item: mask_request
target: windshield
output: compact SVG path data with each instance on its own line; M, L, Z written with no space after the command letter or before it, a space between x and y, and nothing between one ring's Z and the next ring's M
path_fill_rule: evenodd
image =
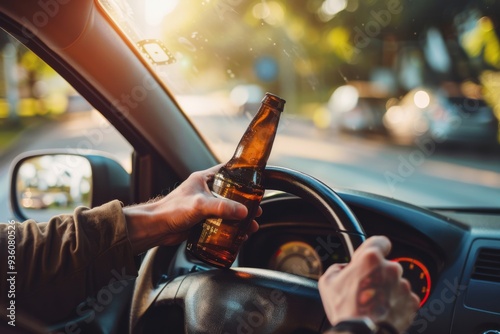
M333 187L367 191L429 207L500 207L500 156L499 152L500 82L499 3L488 1L318 0L298 1L201 0L101 0L103 7L145 58L222 161L230 158L244 130L255 113L265 92L275 93L287 101L269 163L292 168L311 174Z

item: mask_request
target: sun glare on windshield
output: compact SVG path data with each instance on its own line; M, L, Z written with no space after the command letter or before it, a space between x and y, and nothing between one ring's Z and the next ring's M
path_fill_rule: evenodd
M166 15L172 12L177 5L180 0L144 0L144 14L146 22L151 25L155 26L160 24L164 17Z
M361 1L355 0L263 1L239 0L171 1L101 0L105 8L140 50L204 138L222 161L230 157L237 142L266 92L274 93L288 101L269 163L291 167L316 176L332 186L368 191L426 206L500 206L500 162L499 145L500 93L499 12L478 2L467 5L453 2L386 0ZM154 50L163 50L171 61L155 62L152 53L143 47L153 39L159 41Z

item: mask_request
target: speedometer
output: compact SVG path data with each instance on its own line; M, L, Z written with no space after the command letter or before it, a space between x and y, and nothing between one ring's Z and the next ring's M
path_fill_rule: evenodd
M292 241L284 244L279 247L270 259L269 264L270 269L294 274L315 279L319 279L323 271L321 259L317 252L307 243L299 241Z
M403 277L407 279L410 283L413 291L420 297L420 307L425 303L429 296L431 288L431 279L429 271L425 265L421 262L413 258L407 257L401 257L392 260L399 263L400 263L403 268Z

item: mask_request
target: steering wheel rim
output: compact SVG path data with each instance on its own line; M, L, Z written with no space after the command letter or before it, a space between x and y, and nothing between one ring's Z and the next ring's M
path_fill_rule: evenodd
M292 169L276 166L267 166L264 177L264 188L282 191L298 196L314 205L317 209L321 211L327 220L333 225L337 227L337 231L345 249L351 258L354 251L367 238L364 230L354 214L350 209L334 190L319 180L307 174Z
M250 268L232 268L228 270L217 269L180 276L162 284L155 284L153 278L154 266L158 261L159 247L149 251L143 261L136 284L131 308L130 325L130 333L141 333L150 323L166 318L156 314L154 310L182 309L184 320L184 330L190 333L209 333L244 332L265 326L263 332L275 332L290 333L296 325L301 330L319 331L326 320L316 282L310 279L271 270ZM355 216L334 190L310 175L291 169L275 166L267 166L264 176L264 189L283 191L302 198L309 202L322 212L327 220L334 225L346 251L350 256L366 237L362 227ZM281 306L282 310L276 316L263 311L265 305ZM265 302L247 303L256 298ZM284 302L276 305L276 300Z

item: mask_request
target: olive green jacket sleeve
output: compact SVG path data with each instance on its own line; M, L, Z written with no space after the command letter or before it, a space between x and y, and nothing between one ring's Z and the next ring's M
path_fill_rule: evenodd
M20 223L0 224L0 282L1 304L8 305L14 302L17 309L25 311L48 322L54 322L65 318L74 312L76 306L90 296L95 296L102 287L119 282L124 285L134 279L137 273L131 246L127 233L125 219L120 201L113 201L102 206L91 209L81 207L76 209L72 215L62 215L54 217L48 222L40 223L30 220ZM15 241L15 252L11 245Z

